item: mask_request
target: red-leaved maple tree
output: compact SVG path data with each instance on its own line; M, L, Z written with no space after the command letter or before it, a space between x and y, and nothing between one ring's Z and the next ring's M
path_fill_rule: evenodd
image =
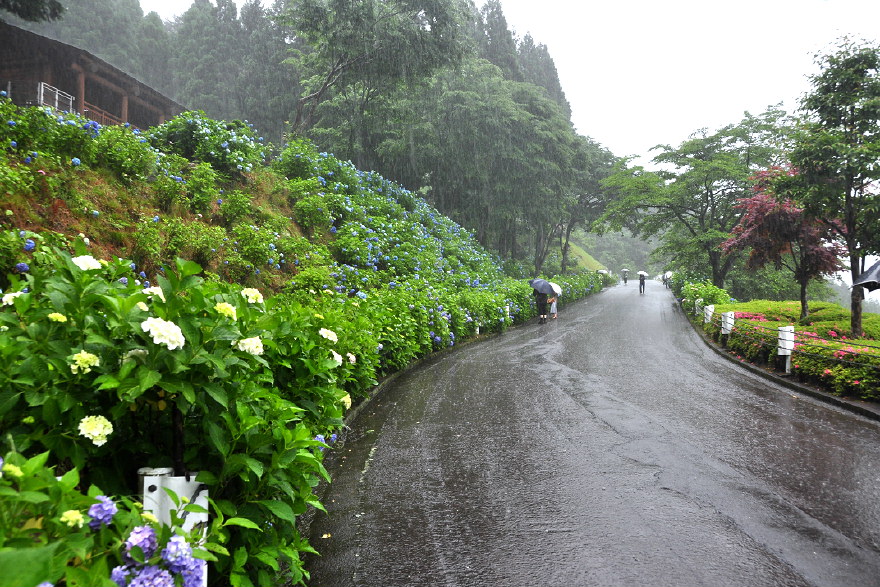
M755 175L754 196L740 199L736 207L742 209L743 213L730 238L720 245L725 252L737 250L750 250L746 266L754 270L772 264L777 268L788 268L800 286L801 319L806 319L808 312L807 287L810 281L835 272L841 268L840 258L845 252L842 246L834 240L828 224L808 217L791 199L778 197L772 190L773 181L783 175L794 176L796 171L773 168Z

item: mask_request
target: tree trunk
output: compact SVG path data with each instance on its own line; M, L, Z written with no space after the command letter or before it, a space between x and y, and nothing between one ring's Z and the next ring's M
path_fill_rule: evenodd
M854 339L863 337L862 322L862 301L864 298L864 287L857 286L852 288L851 297L851 335ZM862 269L859 256L857 255L850 255L851 269L851 275L854 283L862 273Z
M809 280L801 280L800 285L800 298L801 308L800 319L802 322L805 321L808 315L809 311L807 295L807 289Z

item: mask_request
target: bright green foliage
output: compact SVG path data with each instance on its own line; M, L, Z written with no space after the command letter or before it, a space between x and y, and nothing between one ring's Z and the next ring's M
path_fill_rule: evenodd
M801 175L800 181L791 181L783 185L794 198L802 202L807 213L827 224L845 246L849 259L852 281L856 280L863 269L866 256L880 252L880 241L876 228L880 219L880 199L872 186L880 177L880 168L876 165L880 156L880 46L855 43L843 38L833 52L816 57L822 71L811 78L812 91L803 98L802 106L809 118L797 134L791 160ZM861 330L863 289L856 286L851 293L851 329L857 333Z

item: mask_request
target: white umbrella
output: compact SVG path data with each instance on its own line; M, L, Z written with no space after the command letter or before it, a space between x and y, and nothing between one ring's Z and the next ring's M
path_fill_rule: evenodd
M562 287L557 284L553 282L549 282L553 290L557 296L562 294Z
M639 271L638 274L641 275L648 276L648 273L645 271Z
M623 272L626 273L630 271L628 268L624 268L620 270Z

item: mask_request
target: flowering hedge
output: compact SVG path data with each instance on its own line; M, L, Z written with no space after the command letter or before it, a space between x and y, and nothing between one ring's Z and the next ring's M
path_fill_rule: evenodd
M799 323L800 302L774 302L763 300L754 300L746 303L716 304L713 322L706 324L701 318L696 321L716 341L722 342L720 318L721 313L733 311L735 320L733 330L724 341L725 346L742 359L759 364L772 364L776 362L779 327L795 326L795 341L791 361L792 373L801 380L821 387L836 395L851 396L873 401L880 401L880 345L873 339L853 339L849 337L849 315L845 308L826 302L812 302L806 324ZM880 317L865 316L866 330L877 328Z

